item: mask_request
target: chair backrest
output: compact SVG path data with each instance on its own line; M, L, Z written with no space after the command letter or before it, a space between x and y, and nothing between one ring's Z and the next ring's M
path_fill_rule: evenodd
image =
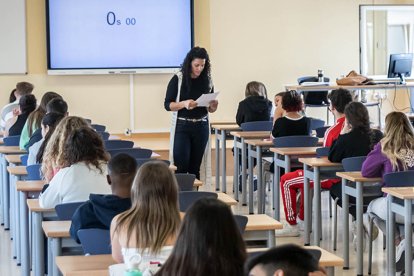
M313 91L311 92L305 92L303 93L304 97L304 103L307 104L323 105L328 103L327 97L328 93L327 91ZM314 76L305 76L297 79L299 85L305 82L318 82L318 77ZM324 82L328 82L331 80L327 77L324 77Z
M178 173L176 173L175 176L176 177L179 189L179 191L193 191L193 188L196 177L194 174Z
M28 156L28 154L22 154L24 155L20 155L21 165L26 166L27 166Z
M134 142L133 141L123 140L105 140L104 143L104 145L107 150L112 149L118 149L129 148L133 148L134 144Z
M344 171L361 171L362 165L366 158L366 156L361 156L357 157L353 157L345 158L342 160L342 163Z
M320 119L312 118L309 119L311 119L310 126L311 130L316 130L318 128L324 127L325 123L326 122Z
M320 138L324 138L324 137L326 130L331 126L326 126L318 128L315 129L316 135L316 137Z
M385 186L390 187L410 187L414 186L414 172L413 170L409 170L407 171L403 171L384 174L383 179ZM404 200L396 198L395 197L394 202L399 203L402 205L404 204Z
M79 239L81 243L84 254L96 255L103 254L111 254L110 232L109 230L92 228L93 229L81 229L77 232Z
M101 136L104 141L108 140L110 135L108 132L102 131L97 131L97 133Z
M329 154L330 147L320 147L322 148L317 148L316 151L317 158L318 157L328 156Z
M123 149L114 149L108 150L108 151L112 157L113 156L120 153L124 153L129 155L134 158L147 159L149 159L150 158L152 154L152 150L148 149L140 148L125 148Z
M71 202L69 203L64 203L56 205L55 208L56 213L59 220L71 220L74 213L78 207L84 203L85 202Z
M41 164L33 164L35 165L30 165L26 167L27 173L28 173L26 177L24 178L27 180L41 180Z
M106 130L106 126L98 124L91 124L91 127L97 131L100 132L104 132Z
M210 197L212 198L216 198L216 200L218 196L217 193L212 192L192 191L182 191L184 192L179 192L179 208L181 212L186 212L186 211L193 203L202 198Z
M10 136L3 138L3 142L5 146L19 146L20 139L20 135L16 135L14 136Z
M273 122L271 121L252 121L254 122L250 122L242 123L241 126L242 131L271 131L273 126Z
M318 141L318 137L306 136L286 136L282 137L278 137L272 140L275 147L312 147L317 146Z
M239 228L241 234L243 235L245 231L246 226L248 221L248 217L240 215L234 215L235 220Z
M137 168L139 168L145 163L151 161L159 161L163 162L169 166L170 166L170 161L168 160L164 160L148 158L135 158L135 159L137 163Z

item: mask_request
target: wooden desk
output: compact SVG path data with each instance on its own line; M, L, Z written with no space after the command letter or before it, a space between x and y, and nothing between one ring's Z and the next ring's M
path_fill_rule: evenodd
M6 161L10 164L14 164L16 165L21 163L21 155L19 154L9 154L11 155L6 155L5 157Z
M211 128L215 130L215 171L216 187L216 191L220 191L220 174L222 178L222 186L221 191L225 193L226 191L226 133L230 131L240 130L240 126L234 123L232 124L215 123L211 124ZM220 158L220 146L221 148L221 161ZM221 173L220 170L220 161L221 163Z
M349 196L355 197L356 201L356 210L357 232L357 274L362 275L363 273L363 212L363 188L365 183L375 183L383 181L381 178L367 178L362 176L360 172L337 172L336 175L342 178L342 193L343 195L342 202L344 230L343 232L344 246L343 257L344 255L344 267L345 269L349 268ZM348 185L348 181L354 182L356 183L355 187Z
M238 203L235 199L230 196L226 194L221 192L217 192L218 198L218 200L222 201L228 205L230 206L234 206L238 204Z
M230 133L234 138L234 165L233 186L235 198L237 201L239 196L239 192L238 181L240 172L239 169L240 168L239 163L239 150L241 150L242 166L241 165L242 185L242 204L246 206L247 200L247 196L246 189L247 191L246 174L247 166L246 162L247 158L246 153L247 153L245 140L250 139L262 139L270 137L270 131L231 131Z
M274 153L273 159L274 163L273 186L273 206L275 210L275 216L276 220L280 220L280 168L284 168L286 173L291 171L291 162L293 157L315 156L317 147L300 147L280 148L276 148L272 147L274 148L270 148L270 151Z
M84 275L93 276L97 275L108 276L108 267L116 263L110 254L106 254L104 255L76 256L60 256L56 257L56 262L57 266L64 276L73 275ZM78 272L80 274L75 274Z
M320 241L322 224L321 215L321 194L320 177L320 173L324 171L335 171L342 170L342 163L332 163L325 157L318 158L314 158L299 158L299 162L303 163L304 167L304 193L305 223L304 236L305 245L310 245L310 225L312 217L310 212L311 208L309 182L309 180L313 180L314 184L314 194L315 198L313 201L314 204L313 209L315 213L315 223L313 224L314 228L314 239L315 245L320 246Z
M412 208L414 201L414 187L383 187L382 191L388 194L387 201L386 237L394 237L395 213L404 216L404 233L406 246L405 247L405 275L413 275L412 259L413 257L412 242ZM394 239L390 238L387 238L387 275L395 275L396 271ZM404 201L403 205L399 202L395 202L396 198Z
M8 173L12 175L19 176L23 176L27 175L27 173L26 166L8 166L7 169Z

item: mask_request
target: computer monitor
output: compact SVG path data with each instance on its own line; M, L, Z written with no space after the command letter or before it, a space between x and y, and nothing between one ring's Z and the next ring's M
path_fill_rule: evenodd
M411 53L405 53L401 54L391 54L390 57L388 71L388 78L394 78L399 77L401 81L401 84L405 84L405 77L409 77L411 75L413 58L413 54Z

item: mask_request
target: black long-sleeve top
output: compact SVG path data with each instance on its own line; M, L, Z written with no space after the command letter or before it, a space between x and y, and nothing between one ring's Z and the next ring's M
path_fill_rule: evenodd
M209 83L199 77L200 78L191 79L191 92L187 87L184 81L182 82L179 101L190 100L188 99L196 100L203 94L209 93L213 93L214 89L209 90ZM176 102L178 91L178 76L174 75L170 81L167 87L166 95L164 103L164 106L167 111L171 111L170 106L170 102ZM191 110L183 109L178 111L178 117L182 117L186 118L197 119L201 118L207 115L208 111L206 107L197 107Z
M238 125L246 122L261 121L270 121L270 112L272 107L272 103L267 99L261 96L251 96L244 99L243 101L239 102L239 104L236 116L236 121Z
M306 117L303 117L299 119L293 119L285 117L281 117L275 121L272 132L272 135L274 138L279 137L289 136L304 135L309 135L310 131L310 119Z

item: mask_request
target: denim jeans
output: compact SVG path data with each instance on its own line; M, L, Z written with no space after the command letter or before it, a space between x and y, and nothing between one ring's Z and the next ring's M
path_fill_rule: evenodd
M195 174L197 179L200 179L200 167L201 163L209 137L209 132L208 121L193 122L180 120L177 120L174 142L174 163L177 168L177 173L186 173Z

